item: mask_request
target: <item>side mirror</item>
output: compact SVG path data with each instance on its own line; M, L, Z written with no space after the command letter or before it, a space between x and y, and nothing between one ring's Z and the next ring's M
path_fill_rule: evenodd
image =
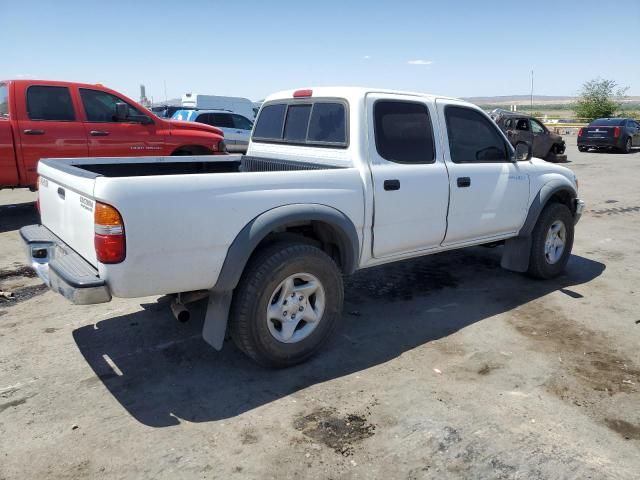
M125 103L119 102L115 104L115 120L121 122L127 121L128 112L129 106Z
M527 142L518 142L515 147L514 161L529 161L532 157L532 149L531 145Z

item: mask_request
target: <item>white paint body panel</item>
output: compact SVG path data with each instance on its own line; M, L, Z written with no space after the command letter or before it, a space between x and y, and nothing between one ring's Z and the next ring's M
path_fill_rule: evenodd
M266 172L220 173L130 177L78 176L71 171L40 164L39 175L49 179L49 186L65 185L69 192L65 203L57 201L55 188L41 191L42 222L98 269L115 297L138 297L212 288L215 284L229 247L243 227L262 213L279 206L294 204L320 204L339 210L351 220L358 233L360 254L358 267L363 268L384 263L513 236L523 224L530 204L543 185L556 182L576 188L573 173L566 168L540 161L483 165L455 165L450 160L444 120L438 105L451 99L420 94L347 87L313 88L313 97L343 98L349 105L349 144L347 148L323 148L250 142L247 154L253 156L343 166L339 169ZM378 98L401 99L421 102L428 106L433 124L436 148L436 162L424 165L403 165L389 162L377 156L371 123L371 101ZM80 195L115 206L124 218L127 248L126 261L115 265L97 264L93 243L92 213L80 206ZM140 157L136 158L60 160L68 165L116 162L130 163L188 161L187 157ZM473 188L466 192L450 193L458 175L471 176ZM401 190L386 192L382 185L386 178L400 178ZM293 98L293 90L272 95L264 101ZM206 161L224 161L225 157L207 157ZM526 176L526 180L512 179L514 175Z

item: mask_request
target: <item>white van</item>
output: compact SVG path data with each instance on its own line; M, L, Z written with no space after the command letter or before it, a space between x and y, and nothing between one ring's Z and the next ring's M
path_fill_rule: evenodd
M255 119L254 105L252 101L246 98L196 94L192 93L186 93L182 98L182 106L200 109L217 110L224 110L242 115L251 120Z

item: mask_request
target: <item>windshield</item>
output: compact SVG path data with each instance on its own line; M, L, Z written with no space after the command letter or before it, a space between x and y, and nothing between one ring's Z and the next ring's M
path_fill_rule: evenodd
M591 126L623 126L625 122L625 119L609 118L604 118L602 119L598 119L593 121L590 125Z

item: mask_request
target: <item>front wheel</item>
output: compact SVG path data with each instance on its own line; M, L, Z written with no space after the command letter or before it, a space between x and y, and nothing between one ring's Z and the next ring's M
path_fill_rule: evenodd
M341 273L334 261L324 252L312 245L286 242L279 242L266 247L252 258L243 274L233 299L230 320L231 335L238 348L261 365L277 368L287 367L303 362L316 353L336 329L340 319L343 302L343 285Z
M528 272L531 276L542 279L548 279L556 277L564 271L572 249L574 237L574 219L570 211L564 204L552 203L544 208L532 233L532 242L530 260Z

